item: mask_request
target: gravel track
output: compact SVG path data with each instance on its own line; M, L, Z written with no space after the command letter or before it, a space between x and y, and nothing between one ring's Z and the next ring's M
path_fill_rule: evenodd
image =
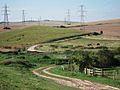
M107 85L100 84L91 82L86 80L82 80L74 78L67 77L59 75L54 74L49 72L49 70L53 68L54 67L47 67L49 68L41 67L39 68L38 68L32 71L32 73L40 77L53 80L54 81L57 83L59 83L59 84L71 87L75 88L79 88L81 90L120 90L119 88L117 88ZM43 74L38 73L38 71L40 71L44 73L45 73L45 75Z

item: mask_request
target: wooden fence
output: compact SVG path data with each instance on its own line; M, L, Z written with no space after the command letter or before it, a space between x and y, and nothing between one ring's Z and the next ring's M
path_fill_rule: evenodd
M116 70L111 69L110 71L110 69L108 70L103 69L99 68L92 68L94 69L85 68L84 71L85 74L92 76L100 76L104 77L111 78L114 80L116 79L120 79L119 74Z

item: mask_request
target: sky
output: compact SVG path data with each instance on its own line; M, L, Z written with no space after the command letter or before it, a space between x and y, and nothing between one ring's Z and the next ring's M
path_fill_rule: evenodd
M25 10L25 14L26 20L30 20L32 19L37 20L41 17L42 20L46 19L55 20L59 20L63 21L67 16L67 10L69 9L70 11L71 21L80 21L80 5L84 5L85 6L84 11L85 9L85 16L84 18L86 22L89 21L94 21L105 20L116 19L120 18L120 0L0 0L0 21L2 21L4 20L3 16L5 3L6 4L7 4L9 12L9 21L22 21L22 10Z

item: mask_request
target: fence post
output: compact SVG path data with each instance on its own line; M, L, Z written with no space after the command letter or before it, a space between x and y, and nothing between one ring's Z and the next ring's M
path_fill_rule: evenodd
M93 67L93 77L95 74L95 69Z
M113 80L115 80L115 70L113 70Z
M84 73L87 74L87 68L84 68Z
M104 76L103 71L103 69L101 69L101 76L103 77Z

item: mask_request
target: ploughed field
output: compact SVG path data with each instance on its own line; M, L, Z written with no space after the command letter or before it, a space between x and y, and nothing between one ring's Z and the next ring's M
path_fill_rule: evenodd
M120 39L120 23L111 23L109 24L95 24L86 26L86 31L97 31L98 32L103 31L104 33L104 35L111 36L119 37ZM79 27L74 27L74 29L79 29Z

